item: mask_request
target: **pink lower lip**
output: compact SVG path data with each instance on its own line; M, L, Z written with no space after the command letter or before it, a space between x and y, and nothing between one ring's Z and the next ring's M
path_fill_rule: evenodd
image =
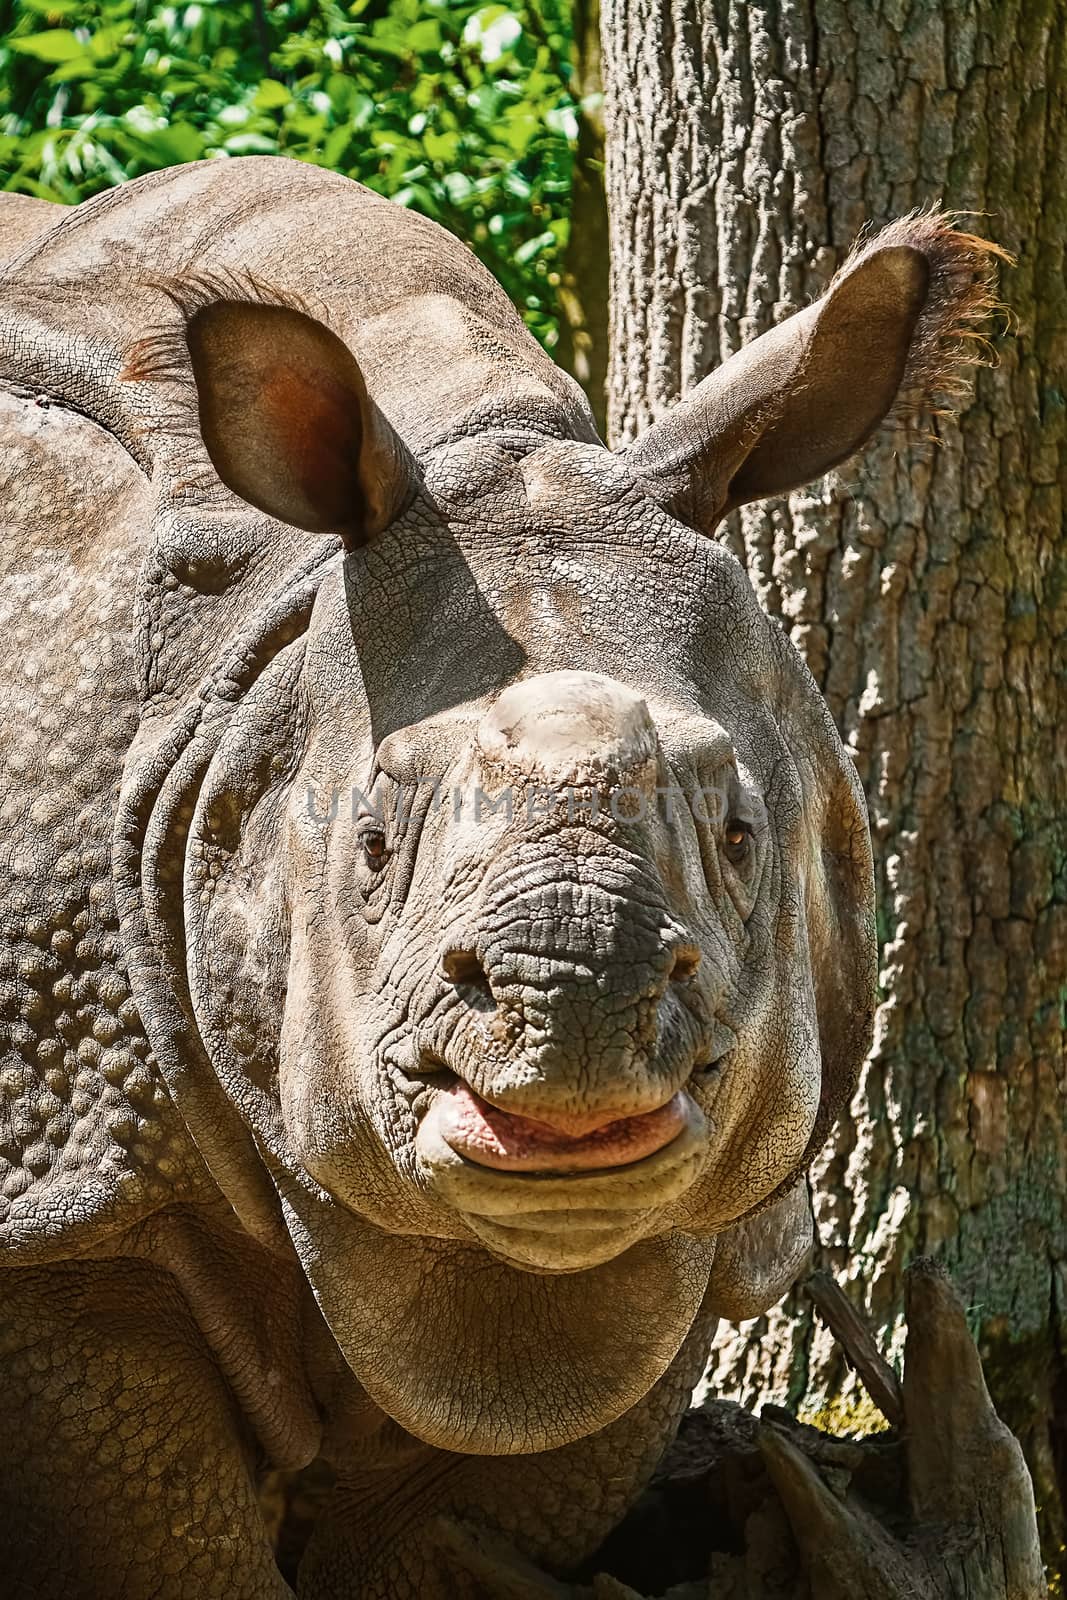
M681 1132L686 1122L684 1091L678 1091L669 1102L651 1111L611 1121L575 1136L544 1122L506 1112L480 1098L464 1083L455 1083L441 1093L438 1111L440 1132L454 1152L477 1164L499 1170L555 1173L588 1171L631 1164L663 1148Z

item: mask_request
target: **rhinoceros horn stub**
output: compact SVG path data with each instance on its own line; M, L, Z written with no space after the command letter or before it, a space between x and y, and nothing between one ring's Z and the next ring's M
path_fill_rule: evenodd
M734 507L808 483L853 455L891 414L917 411L962 394L961 374L985 349L983 330L997 305L992 288L993 258L1012 259L996 246L954 229L946 215L922 213L898 220L855 250L822 297L737 352L625 451L627 461L652 497L682 520L707 533Z
M622 684L597 673L561 670L522 680L507 687L483 719L477 734L481 757L500 769L551 784L655 784L658 734L645 700Z
M364 544L385 528L408 505L419 480L409 452L372 399L355 356L339 336L299 305L276 303L250 280L190 280L160 286L184 316L184 347L177 361L173 334L144 342L134 354L124 376L131 379L174 378L193 369L200 434L215 471L226 485L248 503L288 524L314 532L337 532L349 548Z

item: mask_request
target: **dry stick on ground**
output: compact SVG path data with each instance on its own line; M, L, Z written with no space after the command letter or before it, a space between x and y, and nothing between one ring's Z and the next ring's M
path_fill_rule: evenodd
M903 1402L900 1383L894 1370L881 1354L871 1330L829 1271L822 1269L811 1274L801 1287L814 1304L851 1365L855 1369L870 1397L892 1427L899 1427L903 1419Z
M908 1270L906 1296L908 1330L902 1388L878 1352L873 1336L838 1288L820 1274L812 1295L879 1406L899 1416L904 1430L896 1446L906 1457L906 1494L885 1506L864 1503L851 1489L831 1488L815 1463L840 1457L839 1443L811 1429L762 1422L757 1435L768 1478L768 1511L784 1506L799 1557L794 1573L766 1572L757 1551L737 1557L716 1556L707 1600L957 1600L1046 1600L1032 1487L1019 1445L994 1412L959 1296L938 1264L920 1259ZM542 1574L497 1536L442 1518L440 1552L458 1574L457 1594L519 1600L638 1600L634 1590L604 1575L589 1585L574 1585ZM850 1444L849 1454L887 1449L886 1434ZM737 1542L747 1544L746 1533L770 1524L748 1515ZM695 1592L689 1583L678 1594Z

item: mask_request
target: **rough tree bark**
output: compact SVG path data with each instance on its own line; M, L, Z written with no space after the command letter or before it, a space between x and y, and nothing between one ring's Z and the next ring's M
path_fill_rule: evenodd
M608 225L603 173L604 147L599 0L573 0L573 91L580 105L579 129L571 196L571 227L559 296L562 314L557 359L584 387L602 436L606 428L606 395L608 352Z
M973 225L1019 258L1000 284L1018 322L958 423L939 423L940 445L896 433L837 478L735 519L724 534L819 679L867 786L878 867L882 969L876 1040L851 1112L812 1179L824 1256L899 1350L903 1265L916 1251L939 1256L963 1288L998 1408L1022 1440L1034 1477L1050 1561L1063 1546L1067 1461L1067 836L1067 542L1062 521L1067 470L1067 0L603 0L612 316L609 424L615 442L631 437L738 346L820 291L858 230L933 201L978 214ZM803 1307L792 1302L761 1323L727 1331L713 1353L709 1381L747 1402L772 1396L846 1422L861 1418L848 1373Z

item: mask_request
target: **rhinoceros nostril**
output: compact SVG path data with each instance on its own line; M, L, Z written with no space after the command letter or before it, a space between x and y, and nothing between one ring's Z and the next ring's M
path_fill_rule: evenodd
M443 953L441 965L443 973L447 980L456 985L475 986L489 990L489 981L481 962L475 951L470 949L454 948Z
M700 952L695 946L683 945L676 950L673 964L670 974L670 980L674 982L681 982L689 979L694 976L699 966L701 957Z

